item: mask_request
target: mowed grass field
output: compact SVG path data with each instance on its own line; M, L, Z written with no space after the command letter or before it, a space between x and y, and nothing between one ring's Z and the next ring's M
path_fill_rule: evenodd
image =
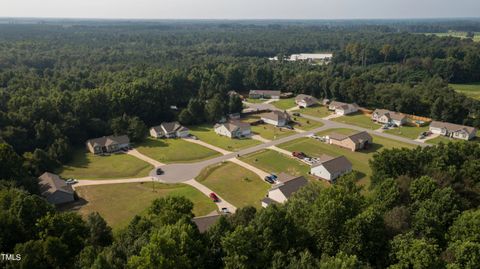
M207 143L221 148L230 151L236 151L256 145L260 144L260 142L256 140L247 138L243 139L233 139L223 136L216 134L212 126L202 125L198 126L191 126L189 127L191 134L195 135L201 140Z
M457 31L448 31L450 32L442 33L424 33L427 35L435 35L439 37L449 37L447 36L461 38L463 39L466 38L467 32ZM478 42L480 42L480 32L475 32L475 34L473 40L473 41Z
M92 212L98 212L107 222L115 230L126 227L135 215L144 215L154 199L165 197L170 195L179 196L183 196L189 199L194 203L194 207L193 211L196 216L200 216L208 214L217 209L216 205L206 196L199 191L190 186L183 184L167 184L155 183L154 188L151 182L149 183L131 183L77 187L76 192L81 199L78 205L71 209L78 212L83 216L85 216Z
M294 127L299 129L307 131L310 130L323 126L323 123L305 118L300 116L292 116L292 120L295 122Z
M136 148L139 152L162 163L182 163L195 162L219 156L222 155L215 151L197 144L192 143L179 139L157 139L149 138L139 144Z
M375 130L382 127L382 125L376 123L371 120L370 116L367 115L362 113L355 113L353 114L344 116L337 118L332 119L332 121L334 121L342 123L349 124L353 125L372 130Z
M450 87L454 89L458 92L462 93L469 97L480 100L480 82L476 82L478 83L462 84L449 84Z
M249 206L253 206L257 208L261 208L261 203L260 201L266 194L271 185L262 180L258 175L243 167L231 162L227 162L218 164L205 168L202 172L196 179L201 183L206 186L238 208Z
M88 152L83 149L77 149L72 156L72 160L55 172L64 178L87 179L105 179L128 178L136 178L148 176L153 166L135 157L123 153L113 154L109 156L98 156Z
M328 109L326 106L322 106L318 105L318 106L311 107L295 110L295 112L297 112L308 115L320 118L323 118L332 114Z
M400 136L414 140L418 138L421 133L429 130L428 126L419 127L407 126L403 126L392 129L386 130L383 132L395 135Z
M282 127L278 127L268 124L259 124L261 125L251 126L251 129L254 134L259 135L265 139L271 140L275 140L284 137L291 135L295 133L295 131Z
M354 170L358 172L359 185L362 185L368 187L370 183L371 170L368 161L374 154L374 153L382 150L396 147L399 148L403 147L412 148L415 146L409 144L403 143L377 136L373 136L373 143L369 149L355 152L336 146L327 144L311 138L302 138L287 142L280 145L277 147L290 151L301 151L312 157L318 157L324 154L332 156L339 156L344 155L352 164ZM318 135L326 135L335 132L349 135L356 132L355 130L347 129L333 129L322 132Z
M272 105L273 105L278 108L284 110L286 110L294 107L297 106L295 102L295 98L289 98L287 99L281 99L278 101L273 102Z
M289 157L283 154L273 150L263 150L256 152L240 157L241 160L261 169L268 173L275 173L277 174L283 172L293 175L303 175L312 178L309 174L310 168L309 166L299 161Z

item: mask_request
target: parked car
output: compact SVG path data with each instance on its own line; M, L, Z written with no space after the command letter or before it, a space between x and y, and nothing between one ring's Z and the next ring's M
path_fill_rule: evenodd
M164 172L161 168L157 168L156 170L156 174L159 175L165 174L164 173Z
M292 156L296 157L297 158L302 159L306 157L306 155L302 152L292 152Z
M78 180L71 178L66 180L66 184L72 185L78 183Z
M276 182L270 177L272 176L266 176L264 179L265 181L271 184L274 184Z
M230 214L230 212L228 208L224 207L222 208L221 209L221 213L226 214Z
M218 196L214 193L210 193L209 197L214 201L212 202L219 202L219 200Z
M294 129L292 126L288 125L286 125L285 128L292 130Z
M296 112L291 115L295 116L301 116L301 114L297 112Z

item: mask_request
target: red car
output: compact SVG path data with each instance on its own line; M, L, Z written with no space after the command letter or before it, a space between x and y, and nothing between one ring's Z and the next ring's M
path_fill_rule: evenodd
M215 202L219 202L219 200L218 196L214 193L210 193L209 197Z

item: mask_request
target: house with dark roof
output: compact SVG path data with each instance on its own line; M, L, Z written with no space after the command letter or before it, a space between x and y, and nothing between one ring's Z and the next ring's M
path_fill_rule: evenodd
M455 124L444 122L436 121L432 121L430 125L429 129L432 133L437 134L457 139L470 140L476 137L477 129L473 127Z
M210 215L198 217L193 218L193 221L196 225L201 234L207 231L210 227L216 223L221 216L220 214L213 214L215 215Z
M350 161L344 156L334 157L326 155L321 155L320 161L311 166L311 174L321 178L329 181L333 181L339 177L343 175L352 171L352 165Z
M318 100L314 97L309 95L302 94L300 94L295 97L295 102L299 107L304 108L312 106L318 104Z
M120 136L105 136L98 138L87 140L86 144L88 149L91 153L98 154L111 153L119 151L130 146L130 141L127 135L122 135Z
M69 185L57 175L49 172L45 172L38 178L39 182L39 187L41 195L46 198L48 202L55 205L67 203L74 201L74 191L71 185Z
M308 184L308 181L302 176L294 176L282 173L278 177L278 183L269 190L267 196L261 201L262 207L266 207L271 204L276 203L283 203L289 199L294 193L304 186Z
M372 144L373 140L372 136L365 131L363 131L351 135L347 135L336 133L332 133L327 136L329 144L335 145L354 151L360 150L365 148Z
M228 122L215 124L214 129L215 133L219 135L226 136L232 138L238 138L247 137L251 135L251 127L249 123L244 122L236 120L233 120Z
M183 126L178 122L163 122L163 123L157 126L151 127L149 131L150 135L155 138L164 138L162 137L169 138L181 138L189 136L189 129Z
M268 113L261 114L260 116L262 121L268 124L281 127L286 126L291 120L290 116L287 112L283 111L279 111L275 110Z
M346 115L354 113L358 111L359 109L358 105L356 104L352 104L334 101L333 101L329 103L328 108L330 110L335 112L335 114L340 115Z
M372 120L384 124L389 123L393 124L397 126L401 126L407 123L407 117L405 114L393 111L391 111L383 109L377 109L372 113L371 118Z
M280 99L281 93L281 91L269 90L250 90L249 93L249 98L256 99Z

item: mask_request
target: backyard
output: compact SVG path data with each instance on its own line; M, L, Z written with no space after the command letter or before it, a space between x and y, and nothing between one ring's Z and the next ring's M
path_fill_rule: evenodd
M98 212L107 222L115 230L126 227L135 215L141 215L146 213L146 210L151 204L154 199L164 197L170 195L183 196L191 200L194 204L193 212L196 216L200 216L208 214L217 209L216 205L206 196L199 191L187 185L181 184L170 184L150 183L132 183L89 186L79 187L75 190L80 198L79 205L72 209L79 212L83 217L93 212Z
M234 163L228 162L217 164L205 168L197 178L197 180L234 205L239 208L247 206L254 206L260 209L261 205L260 200L265 196L270 185L262 180L259 176L247 169Z
M295 98L289 98L287 99L281 99L278 101L273 102L272 105L273 105L278 108L284 110L286 110L294 107L297 106L295 102Z
M194 162L220 156L221 154L208 148L179 139L157 139L149 138L139 144L136 148L139 152L162 163L183 163Z
M464 94L469 97L480 100L480 82L476 82L478 83L460 84L449 84L449 86L456 90L456 91Z
M198 126L191 126L189 127L191 134L195 135L201 140L207 143L229 151L236 151L256 145L260 144L260 142L256 140L247 138L243 139L234 139L216 134L212 126L202 125Z
M72 160L55 172L64 178L87 179L104 179L127 178L137 178L147 176L150 171L154 168L149 164L132 156L123 153L113 154L109 156L99 156L88 152L84 149L77 149L72 155Z
M353 114L344 116L332 119L332 121L334 121L342 123L349 124L353 125L372 130L375 130L381 128L381 125L376 123L371 120L370 116L367 115L362 113L355 113Z

